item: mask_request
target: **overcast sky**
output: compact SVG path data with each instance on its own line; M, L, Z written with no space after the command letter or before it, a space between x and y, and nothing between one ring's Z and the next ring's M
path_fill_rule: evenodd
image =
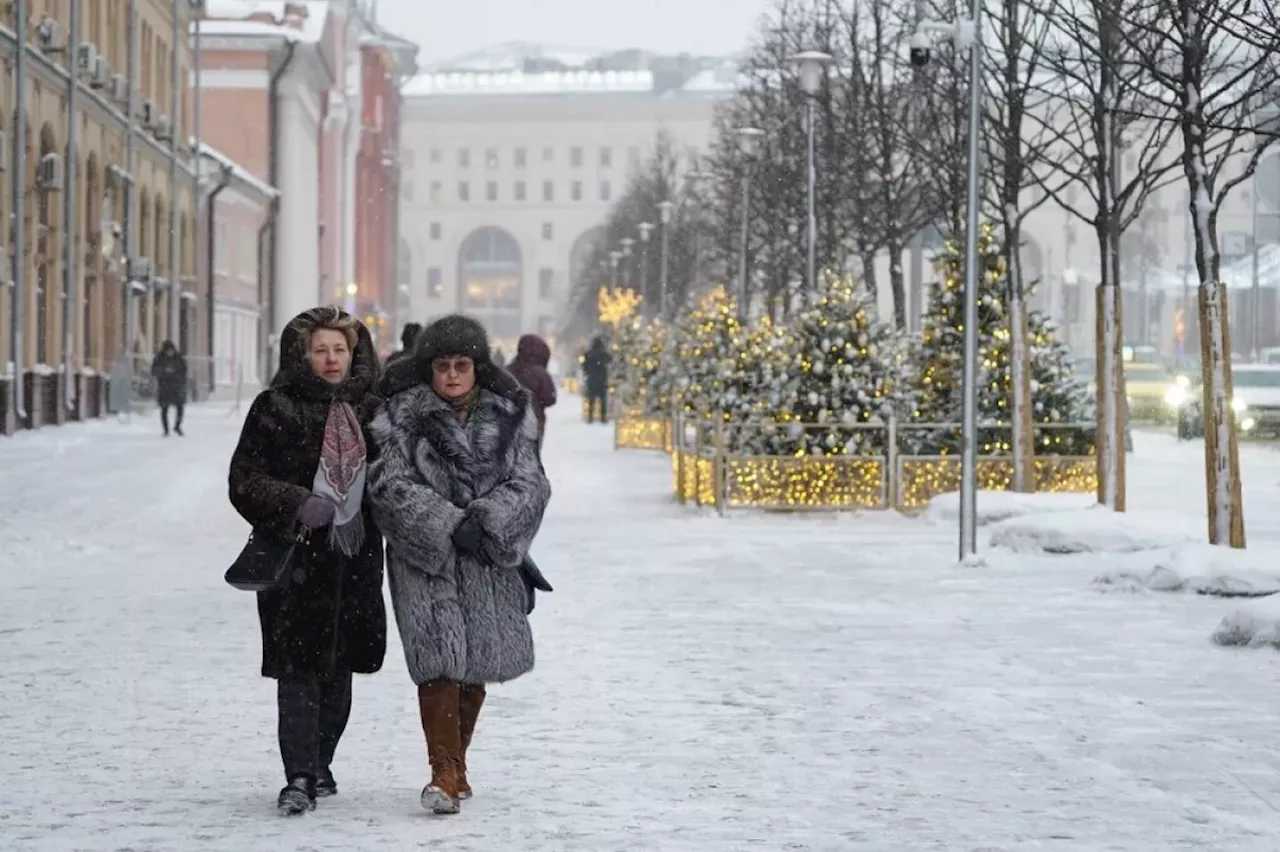
M378 0L378 20L399 35L417 42L422 49L419 60L423 65L504 42L521 40L567 46L613 49L634 47L674 53L727 54L743 48L757 19L769 4L769 0L464 0L452 3L429 3L422 0Z

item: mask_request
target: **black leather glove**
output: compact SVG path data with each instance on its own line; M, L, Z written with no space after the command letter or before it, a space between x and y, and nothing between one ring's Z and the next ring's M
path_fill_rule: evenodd
M484 534L479 525L472 516L466 515L460 524L456 527L451 539L454 546L459 552L475 557L480 557Z

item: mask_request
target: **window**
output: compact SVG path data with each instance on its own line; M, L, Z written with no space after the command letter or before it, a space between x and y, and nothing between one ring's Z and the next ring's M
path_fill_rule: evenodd
M522 202L526 200L526 183L523 181L517 181L514 186L514 200L518 202Z
M433 203L439 203L442 199L442 182L437 180L430 183L429 200Z
M520 168L524 168L526 165L526 148L515 148L513 158L515 167Z
M581 201L583 196L583 186L581 181L573 181L571 184L571 201Z
M549 163L554 160L554 149L548 146L543 148L542 155L543 162Z
M458 165L465 168L470 166L470 150L465 148L458 150Z
M543 181L543 202L554 202L554 185L552 181Z
M499 165L499 154L497 148L491 148L486 150L485 158L486 164L486 168L491 169L496 169Z
M430 149L429 159L431 163L439 163L442 159L442 152L438 147Z
M439 298L442 294L443 287L442 280L442 270L438 267L432 267L427 270L427 289L429 298Z
M612 194L611 191L611 184L608 180L600 182L599 193L600 201L605 202L610 202Z
M489 181L486 186L486 200L490 202L494 202L498 201L498 183L493 181Z
M548 268L541 268L539 271L539 299L548 300L552 298L554 289L554 274L552 269Z
M554 230L552 222L544 222L542 226L542 238L545 240L552 240L554 237Z
M611 148L606 147L602 147L599 152L599 163L602 168L610 168L612 165L612 153Z
M429 238L434 241L439 241L442 236L442 228L440 222L431 222L429 226Z
M470 201L469 183L465 182L459 182L458 187L458 197L460 201Z
M583 150L581 147L573 147L570 152L571 167L582 167L584 159Z

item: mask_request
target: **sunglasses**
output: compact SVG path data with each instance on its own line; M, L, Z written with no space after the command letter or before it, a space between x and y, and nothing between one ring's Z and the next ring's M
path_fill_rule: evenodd
M437 359L432 362L432 366L435 373L441 375L446 375L452 372L457 375L466 375L472 372L473 366L473 361L469 358L460 358L456 359Z

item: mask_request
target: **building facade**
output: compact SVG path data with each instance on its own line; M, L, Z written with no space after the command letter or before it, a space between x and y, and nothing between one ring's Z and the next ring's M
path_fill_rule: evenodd
M189 341L194 325L193 304L199 299L194 272L195 173L186 139L193 119L185 83L192 60L185 38L190 6L162 0L31 0L0 6L0 49L5 59L0 76L0 120L6 171L0 213L11 224L22 206L20 228L0 228L0 275L5 285L0 314L0 427L5 431L97 415L105 406L105 373L137 352L148 356L165 339ZM19 86L17 51L24 51L24 79Z
M343 304L370 318L387 313L374 287L365 287L374 298L361 297L359 246L384 227L383 219L363 209L360 191L361 153L370 129L363 117L368 111L363 91L370 51L384 64L411 62L417 49L383 32L372 18L372 3L353 0L309 0L305 2L258 2L218 0L200 27L203 138L214 148L245 167L252 176L278 191L277 204L265 238L263 261L269 283L264 287L260 312L261 371L275 369L274 347L283 326L295 315L318 304ZM398 116L393 108L387 112L388 129ZM396 204L394 192L386 204Z
M461 309L483 320L494 337L509 346L523 331L551 335L559 325L572 279L613 203L623 193L633 170L646 159L661 132L692 153L708 149L716 103L732 93L733 74L695 68L674 77L637 62L628 70L611 70L588 55L558 62L499 50L445 64L412 80L404 88L400 273L414 317L421 319Z

